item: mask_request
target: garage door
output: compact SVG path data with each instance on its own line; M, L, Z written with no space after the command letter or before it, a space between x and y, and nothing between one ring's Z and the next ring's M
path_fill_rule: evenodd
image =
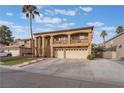
M62 49L55 49L55 57L58 58L64 58L64 50Z
M88 54L88 53L87 49L67 49L66 52L66 58L70 58L79 59L86 59Z
M60 49L56 49L55 52L55 54L54 54L56 58L63 58L76 59L86 59L88 55L88 53L87 49L81 49L77 48L73 49L74 48L65 49L65 52L64 49L58 48Z

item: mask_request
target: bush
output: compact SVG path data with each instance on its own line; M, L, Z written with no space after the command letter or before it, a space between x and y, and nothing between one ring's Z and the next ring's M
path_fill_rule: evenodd
M124 57L121 57L121 60L124 60Z
M88 60L93 60L95 57L95 55L93 54L89 54L87 57Z

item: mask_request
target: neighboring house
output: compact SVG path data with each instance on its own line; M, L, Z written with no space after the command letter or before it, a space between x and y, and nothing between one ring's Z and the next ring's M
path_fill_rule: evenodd
M35 55L38 56L47 57L64 58L73 58L78 59L76 58L86 59L89 54L91 54L91 49L92 33L93 27L85 27L83 28L71 29L67 30L55 31L48 32L36 33L34 34L35 38L34 40L35 42Z
M22 46L5 46L7 47L3 47L2 50L5 50L3 51L8 52L12 54L12 56L21 56L30 55L31 53L31 48L26 47Z
M7 46L1 43L0 44L0 48Z
M8 45L13 46L22 46L26 47L31 48L31 39L16 39L16 40Z
M5 51L6 52L8 52L12 54L12 56L19 56L30 55L32 53L31 50L31 39L18 39L13 42L9 44L9 46L2 47L1 49Z
M119 59L124 58L124 32L123 32L118 35L112 38L105 42L106 51L105 51L103 56L105 57L103 58L108 58Z

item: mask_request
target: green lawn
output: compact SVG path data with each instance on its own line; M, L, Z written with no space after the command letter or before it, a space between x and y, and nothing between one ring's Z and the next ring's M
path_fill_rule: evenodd
M28 61L30 61L38 58L34 57L33 58L31 57L18 57L18 58L7 60L3 61L3 65L13 65L18 64Z

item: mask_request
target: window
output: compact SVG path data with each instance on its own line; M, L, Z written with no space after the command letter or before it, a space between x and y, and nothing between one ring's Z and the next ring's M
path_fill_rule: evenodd
M59 36L58 39L58 41L61 41L66 39L66 37L64 36Z
M85 36L80 35L79 38L81 40L85 38Z
M83 35L77 34L79 35L76 35L72 38L76 40L81 40L85 39L85 36Z

